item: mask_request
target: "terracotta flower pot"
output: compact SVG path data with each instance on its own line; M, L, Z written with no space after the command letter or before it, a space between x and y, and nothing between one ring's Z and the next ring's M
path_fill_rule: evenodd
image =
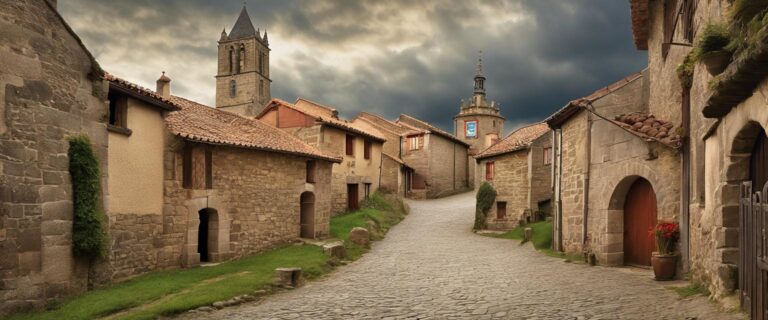
M666 281L674 279L676 271L677 255L661 255L654 253L651 258L651 262L656 280L661 281Z
M705 64L707 70L711 75L715 76L721 74L727 67L731 63L732 54L726 51L715 51L704 54L700 57L700 61Z

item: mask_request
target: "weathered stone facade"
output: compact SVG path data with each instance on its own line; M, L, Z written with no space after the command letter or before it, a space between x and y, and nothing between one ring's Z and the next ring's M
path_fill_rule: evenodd
M502 138L505 119L500 113L498 104L494 101L487 101L486 96L485 83L486 79L482 72L482 60L478 65L477 73L474 79L474 89L472 98L467 101L462 100L459 112L454 118L454 135L462 141L470 145L470 149L469 153L473 155L486 149Z
M636 74L605 88L586 98L588 102L586 106L576 107L579 102L573 102L552 117L549 122L555 129L556 143L555 152L559 157L554 162L562 167L556 169L555 199L561 201L556 218L556 241L562 250L572 253L590 252L595 254L599 263L607 265L625 265L624 250L629 244L625 244L624 203L632 184L641 178L650 182L656 197L657 215L654 220L677 220L680 206L680 162L678 150L659 141L641 137L612 120L618 116L635 113L645 113L647 109L647 76Z
M87 287L88 263L74 257L72 253L72 192L69 173L68 144L65 136L83 133L89 136L102 166L102 173L106 174L107 150L107 135L103 121L106 111L106 86L100 78L100 70L90 54L56 11L54 6L45 0L11 1L2 0L0 4L0 103L0 299L0 317L15 311L43 306L59 298L83 291Z

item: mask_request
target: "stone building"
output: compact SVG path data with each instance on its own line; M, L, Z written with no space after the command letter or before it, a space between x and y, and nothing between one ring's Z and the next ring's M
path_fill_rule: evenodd
M632 29L636 48L648 51L650 82L650 102L661 112L673 114L672 120L683 122L681 208L678 215L682 228L681 259L694 280L705 284L715 298L724 298L735 291L744 309L755 319L768 319L768 289L765 281L768 277L763 254L757 248L768 248L766 229L766 213L750 203L762 198L756 191L766 192L766 129L768 125L768 111L765 107L766 75L765 25L763 16L768 6L762 1L631 0ZM690 64L690 76L678 75L678 66L687 62L687 58L709 24L726 25L732 34L737 34L744 43L736 47L722 65L707 59Z
M256 118L269 125L291 133L306 143L328 154L341 158L343 162L333 166L332 184L333 194L332 212L337 213L358 209L361 201L379 189L382 166L382 150L383 144L386 140L382 134L371 128L364 128L352 122L338 118L338 110L304 99L299 99L293 104L277 99L272 99Z
M205 262L218 262L250 255L296 239L328 236L331 207L331 165L342 160L326 154L287 133L260 122L171 95L169 78L164 75L157 81L157 91L152 91L108 74L110 102L108 184L106 202L111 247L107 258L99 264L97 282L104 283L119 281L152 270L195 266Z
M382 134L386 140L383 145L382 150L382 164L380 185L379 190L386 193L394 193L401 197L407 197L410 193L412 189L411 187L414 171L402 158L403 152L403 144L406 138L406 133L411 130L394 122L386 119L378 115L366 112L361 112L352 122L363 127L369 127L374 129Z
M43 0L1 0L0 5L0 118L0 302L0 317L16 311L43 306L59 298L81 292L87 288L88 262L74 257L72 253L72 229L73 213L72 190L68 168L69 164L67 136L84 133L90 136L94 150L102 163L102 172L106 174L107 146L107 133L105 124L107 91L101 76L100 68L78 37L57 12L55 3Z
M271 99L270 58L270 50L267 32L262 33L254 27L244 5L236 22L228 35L224 29L218 42L218 71L216 77L216 107L242 115L251 117L260 112L263 107Z
M407 115L401 114L395 123L407 129L401 149L403 161L414 170L409 183L411 198L438 198L464 192L472 189L472 182L470 173L471 167L469 161L469 144L442 130L426 122Z
M681 140L673 123L656 115L671 115L648 103L648 73L637 73L597 91L588 96L571 102L546 120L554 132L553 142L554 156L555 249L571 253L589 252L595 254L599 263L606 265L650 265L650 257L655 248L654 240L647 231L659 221L678 218L680 203L680 162L679 151Z
M489 212L487 219L488 228L494 230L509 230L517 226L522 222L532 222L543 217L551 212L551 200L552 192L551 185L552 149L550 128L544 123L538 123L517 129L505 138L474 156L478 164L477 168L478 186L485 180L493 186L497 193L496 201Z

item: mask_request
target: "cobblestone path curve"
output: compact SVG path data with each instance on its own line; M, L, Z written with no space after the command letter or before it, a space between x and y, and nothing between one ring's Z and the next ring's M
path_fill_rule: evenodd
M298 289L274 295L262 301L195 316L196 319L500 319L742 319L739 315L718 311L716 306L702 297L680 300L675 292L652 280L649 271L630 268L606 268L567 263L538 253L528 246L521 246L515 241L477 236L470 231L473 220L474 201L472 193L435 200L410 202L411 214L399 225L393 228L384 240L375 244L371 252L352 264L340 268L325 278ZM191 318L192 314L184 314L180 318Z

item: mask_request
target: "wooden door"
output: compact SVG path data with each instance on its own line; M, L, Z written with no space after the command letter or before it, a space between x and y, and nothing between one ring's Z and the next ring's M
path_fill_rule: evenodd
M198 240L198 252L200 256L200 261L205 262L209 261L208 239L209 223L210 216L206 209L199 210L199 217Z
M741 190L739 236L739 251L740 255L738 267L740 302L743 310L750 314L750 318L754 320L768 320L768 197L762 192L768 179L768 148L765 131L761 131L756 141L750 159L750 181L745 182Z
M313 193L309 192L301 193L300 200L300 237L310 239L315 237L314 230L314 197Z
M350 211L354 211L359 209L359 202L358 184L348 184L347 187L348 209Z
M650 231L655 227L657 220L657 212L656 197L650 182L640 177L630 188L627 194L624 209L624 254L625 264L630 265L650 266L652 253L655 249L655 240Z

